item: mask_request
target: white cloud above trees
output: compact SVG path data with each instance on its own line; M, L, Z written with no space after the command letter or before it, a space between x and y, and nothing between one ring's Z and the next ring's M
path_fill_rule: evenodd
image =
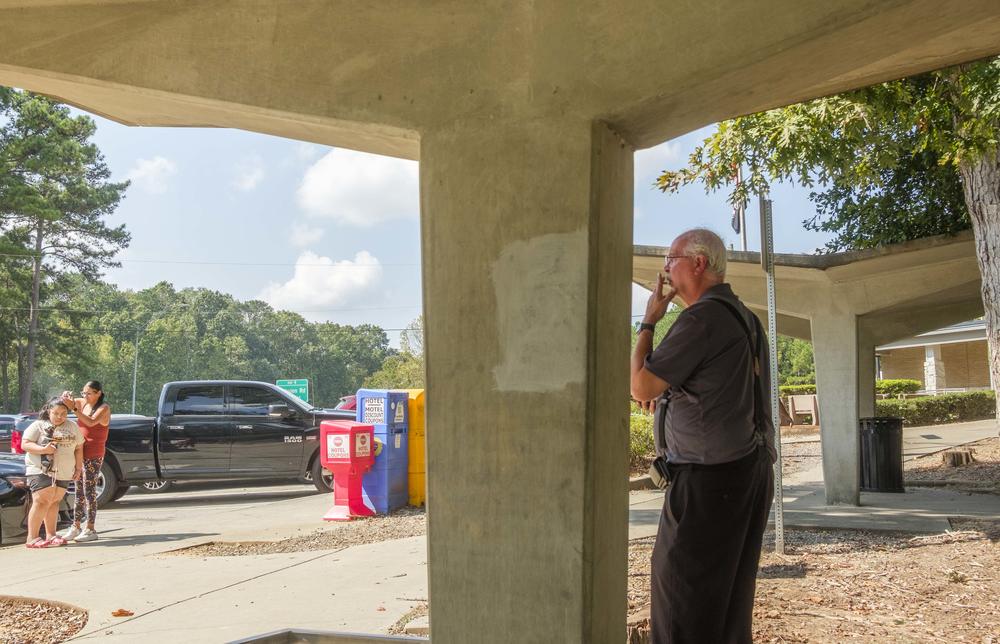
M416 217L419 209L418 182L418 167L416 162L335 148L311 165L306 171L296 193L297 203L306 215L313 218L331 220L339 224L356 227L369 227L399 219Z
M177 174L177 166L173 161L162 156L156 156L148 159L138 158L126 177L136 186L143 190L152 194L162 194L167 191L170 178Z
M298 257L292 278L282 283L272 281L261 292L258 297L277 309L300 311L308 319L316 320L328 318L330 309L354 306L360 301L370 299L382 276L383 268L379 260L367 251L363 250L355 254L353 259L334 260L310 251L303 251Z

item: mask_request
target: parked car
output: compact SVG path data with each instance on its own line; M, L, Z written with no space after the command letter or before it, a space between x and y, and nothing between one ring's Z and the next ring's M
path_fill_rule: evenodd
M24 454L24 450L21 447L21 442L24 431L38 418L38 412L30 412L23 414L19 414L15 416L15 423L14 428L11 433L10 443L11 447L11 452L15 454ZM71 419L76 417L70 414Z
M0 453L12 453L11 443L11 439L15 424L16 416L12 415L0 415Z
M313 483L319 491L332 492L332 477L319 461L319 425L324 419L355 419L354 411L316 408L270 383L246 381L184 381L167 383L162 388L156 417L122 414L112 414L104 462L97 485L99 507L118 499L134 484L148 491L163 491L172 481L240 479L278 479L293 478ZM21 432L28 426L28 422L17 427Z
M0 544L23 543L27 533L27 517L31 502L31 494L26 481L24 455L0 454ZM72 506L75 498L70 494L65 495L60 507L58 528L68 527L72 520Z
M340 398L334 409L343 410L356 410L356 395L350 394Z

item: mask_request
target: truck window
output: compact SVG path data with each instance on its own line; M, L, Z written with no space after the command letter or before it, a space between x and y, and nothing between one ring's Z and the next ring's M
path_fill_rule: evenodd
M230 386L228 402L230 415L244 415L267 416L269 404L289 404L286 400L274 392L260 387L246 386Z
M225 414L223 385L197 385L184 387L178 390L174 411L174 415L192 415Z

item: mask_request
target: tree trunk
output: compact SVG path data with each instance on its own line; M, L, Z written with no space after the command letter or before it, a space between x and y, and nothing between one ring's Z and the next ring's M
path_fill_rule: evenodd
M25 388L24 377L24 369L25 353L23 343L17 342L15 346L16 356L17 385L18 397L20 397L20 392Z
M959 166L966 203L971 218L975 239L978 263L981 274L982 285L981 289L984 308L991 379L993 383L1000 383L1000 152L994 150L978 159L963 162ZM1000 412L1000 395L997 399L997 411Z
M947 467L957 467L975 462L972 449L955 449L951 450L947 450L941 453L943 465Z
M9 409L10 405L10 388L9 373L10 351L9 346L4 346L2 354L0 357L0 404L2 404L2 409Z
M33 269L28 337L27 354L24 377L22 381L24 385L20 392L20 410L23 414L31 410L31 397L35 366L38 334L38 325L40 293L41 269L42 258L41 253L43 244L44 222L40 220L36 228L35 253L33 264Z

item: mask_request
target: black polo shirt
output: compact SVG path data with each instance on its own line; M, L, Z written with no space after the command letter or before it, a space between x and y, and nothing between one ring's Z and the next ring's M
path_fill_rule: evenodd
M666 393L669 403L666 412L666 442L668 461L675 463L719 464L736 460L755 450L752 355L745 331L726 306L711 299L725 299L741 311L752 334L759 329L752 313L742 305L727 283L711 287L702 297L682 312L658 347L646 358L645 368L671 385ZM760 383L764 405L761 416L766 420L765 438L773 462L776 457L769 393L770 368L767 340L761 337L759 360L761 366Z

